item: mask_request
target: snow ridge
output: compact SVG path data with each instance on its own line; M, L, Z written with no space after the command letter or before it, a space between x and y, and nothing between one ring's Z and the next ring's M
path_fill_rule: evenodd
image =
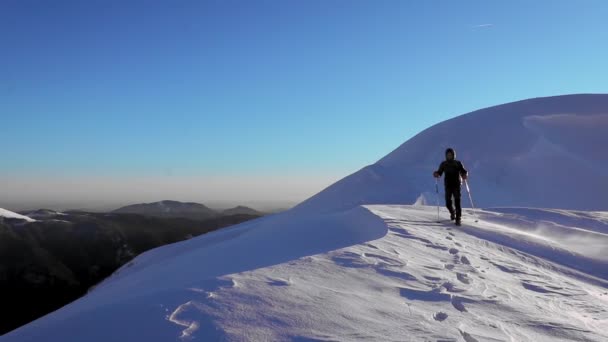
M35 220L27 216L16 213L2 208L0 208L0 217L8 218L13 219L18 219L23 220L29 222L35 222Z

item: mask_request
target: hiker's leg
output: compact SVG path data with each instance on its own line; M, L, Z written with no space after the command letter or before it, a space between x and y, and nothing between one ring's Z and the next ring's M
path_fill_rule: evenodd
M456 213L456 218L460 218L461 216L462 211L461 206L461 191L460 187L456 187L453 192L455 205Z
M451 188L446 187L445 190L445 198L446 206L451 215L454 215L454 210L452 204L452 198L453 192Z

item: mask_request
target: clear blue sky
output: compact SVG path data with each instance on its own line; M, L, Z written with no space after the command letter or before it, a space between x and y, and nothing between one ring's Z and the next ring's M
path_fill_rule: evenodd
M341 177L374 162L423 129L442 120L480 108L526 98L571 93L608 92L608 1L348 1L344 0L302 1L45 1L4 0L0 2L0 111L2 156L0 174L4 180L20 179L23 184L60 179L129 179L222 178L262 183L278 176L306 184L304 191L286 183L267 197L302 199ZM243 195L233 189L235 199Z

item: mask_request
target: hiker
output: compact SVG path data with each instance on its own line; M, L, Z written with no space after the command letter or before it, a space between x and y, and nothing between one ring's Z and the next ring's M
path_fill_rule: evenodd
M461 178L466 181L468 174L468 172L460 161L456 160L456 154L454 149L448 148L445 152L445 156L446 160L441 163L438 170L434 171L433 175L435 178L439 178L445 173L444 181L445 189L445 196L446 206L450 213L451 220L455 220L455 225L460 225L461 221ZM452 197L454 197L455 210L452 206Z

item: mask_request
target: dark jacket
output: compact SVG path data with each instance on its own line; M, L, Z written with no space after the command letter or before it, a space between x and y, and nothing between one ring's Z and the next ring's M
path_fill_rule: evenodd
M447 149L446 152L446 160L441 163L438 170L439 176L445 173L444 182L446 188L460 187L461 183L460 176L466 176L468 173L461 162L455 159L456 155L454 149ZM448 152L452 152L455 158L451 160L447 160L447 156Z

